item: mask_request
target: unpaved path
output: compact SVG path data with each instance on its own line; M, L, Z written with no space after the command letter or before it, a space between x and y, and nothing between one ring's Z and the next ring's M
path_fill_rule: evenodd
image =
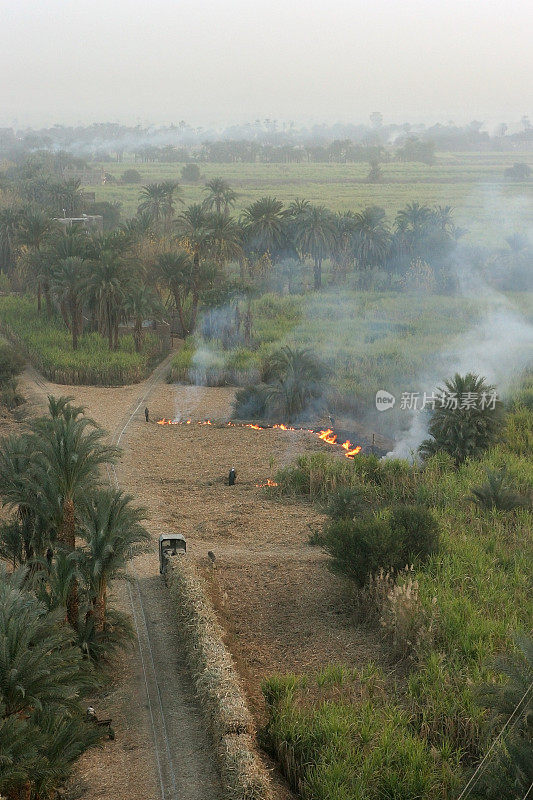
M116 800L219 800L222 792L211 747L186 665L166 591L158 571L156 547L133 565L134 582L131 586L120 583L115 586L115 601L118 607L132 615L138 638L137 648L117 663L114 687L107 696L97 699L105 716L112 715L117 735L116 741L105 746L103 751L91 751L81 761L77 776L78 788L83 798ZM27 369L20 384L35 412L42 410L48 394L73 396L76 403L85 405L88 413L109 431L111 442L124 446L129 427L139 415L144 421L144 406L153 388L163 382L166 366L164 362L144 384L118 388L60 386L49 383L31 368ZM120 463L115 472L110 472L110 480L126 490L133 489L123 478Z

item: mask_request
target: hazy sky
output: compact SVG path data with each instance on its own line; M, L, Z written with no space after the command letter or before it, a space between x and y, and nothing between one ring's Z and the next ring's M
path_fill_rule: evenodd
M36 125L104 121L170 123L183 119L194 125L221 124L267 117L288 121L366 121L373 110L380 110L387 121L518 120L526 112L533 120L533 1L521 0L192 0L0 0L0 125Z

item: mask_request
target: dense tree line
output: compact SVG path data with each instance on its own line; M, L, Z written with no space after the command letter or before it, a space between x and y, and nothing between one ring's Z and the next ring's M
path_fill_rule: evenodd
M185 336L195 329L200 309L221 305L236 297L245 298L244 311L236 305L236 327L243 332L245 343L249 343L251 327L251 299L256 292L272 289L295 291L306 290L310 265L312 286L316 292L323 287L325 266L328 284L356 281L358 286L370 288L380 279L379 288L410 288L454 292L454 265L465 258L472 262L472 251L460 241L466 231L455 224L453 208L411 202L398 211L391 224L384 209L373 205L357 212L335 213L325 207L299 198L288 204L267 195L246 206L238 217L233 213L238 195L226 181L217 177L205 183L202 202L184 207L180 185L171 179L141 186L136 216L99 234L86 225L69 225L57 217L78 216L85 207L79 181L60 179L61 161L50 164L38 159L7 171L3 178L3 192L10 202L0 210L0 269L14 285L35 290L40 312L61 317L72 335L72 346L76 350L81 332L95 330L108 340L110 350L118 347L119 325L130 322L137 350L141 350L145 319L162 318L172 321L174 328ZM510 288L527 288L531 251L528 240L513 235L491 264L500 268Z
M102 733L87 717L82 706L83 697L99 683L96 665L133 636L127 620L108 604L107 589L113 579L125 577L126 562L147 547L149 536L143 525L144 511L132 504L132 498L103 484L100 469L115 461L118 451L104 443L104 432L66 397L49 398L48 414L32 421L23 434L5 439L0 454L0 498L11 513L0 526L0 557L12 567L12 573L0 575L0 793L10 800L43 800L52 796L69 773L75 760L88 748L100 740Z

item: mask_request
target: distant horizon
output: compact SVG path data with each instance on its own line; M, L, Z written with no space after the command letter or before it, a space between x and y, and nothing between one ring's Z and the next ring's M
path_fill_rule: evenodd
M306 124L322 121L367 121L371 112L380 110L388 121L432 122L453 120L460 125L476 117L492 126L533 114L533 94L531 45L533 18L528 0L393 0L336 0L328 5L319 0L253 0L159 0L120 0L73 4L67 0L19 0L2 8L3 45L0 51L0 126L17 128L84 124L107 119L130 125L147 121L155 125L186 118L195 126L216 128L266 117Z
M283 130L292 125L296 130L320 126L332 127L338 125L371 126L370 118L338 118L312 117L297 119L281 118L268 114L238 119L223 119L204 121L190 119L178 114L174 120L163 120L132 118L94 118L83 120L42 120L38 122L23 122L16 119L5 119L0 112L0 128L11 128L16 131L48 129L55 127L73 128L115 124L127 127L139 127L147 129L178 127L182 121L191 130L202 129L222 132L232 127L241 127L254 124L258 121L264 125L267 121L276 123L276 130ZM486 115L474 113L461 119L449 116L420 118L390 117L380 109L374 110L383 114L383 126L409 124L415 127L422 126L429 128L435 125L455 125L462 128L474 121L483 122L481 130L492 134L496 126L505 123L509 124L509 132L522 130L522 119L528 116L533 125L533 113L518 111L514 116L502 113L490 118Z

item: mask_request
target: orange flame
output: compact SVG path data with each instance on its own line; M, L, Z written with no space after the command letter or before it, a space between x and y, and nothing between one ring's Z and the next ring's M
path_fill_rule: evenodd
M277 482L270 480L272 479L267 479L267 482L265 483L260 484L256 484L257 489L258 488L273 487L277 487L279 484Z
M303 431L314 435L327 444L340 446L345 452L346 458L352 458L361 452L362 447L353 445L349 439L342 443L337 440L337 434L330 428L318 432L312 429L296 428L281 423L266 427L254 423L250 423L239 425L232 422L226 423L228 427L246 427L255 430L268 430L269 428L285 431ZM192 424L191 418L181 423L180 421L163 418L156 423L160 425L177 425L184 424L188 425ZM194 423L200 425L214 425L210 420L205 420ZM257 484L257 486L273 486L278 485L270 481L266 484Z

